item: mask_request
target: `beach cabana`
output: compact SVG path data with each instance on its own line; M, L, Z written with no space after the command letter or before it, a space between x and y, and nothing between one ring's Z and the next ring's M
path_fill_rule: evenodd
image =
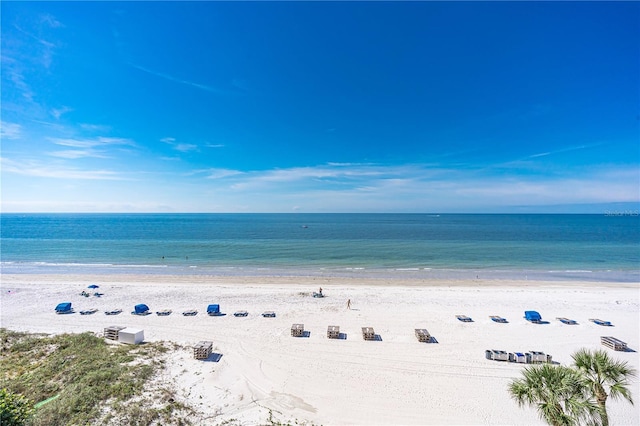
M509 355L506 351L500 350L490 349L492 350L487 350L485 351L485 355L486 359L488 359L498 361L508 361L509 359Z
M73 313L72 304L71 302L63 302L61 303L60 303L56 306L55 311L58 314L66 314Z
M525 311L525 315L524 318L528 321L534 323L540 323L541 321L541 315L536 311Z
M136 304L132 313L134 315L147 315L151 313L148 306L145 304Z
M207 314L210 316L219 316L221 315L220 308L219 304L209 304L207 308Z

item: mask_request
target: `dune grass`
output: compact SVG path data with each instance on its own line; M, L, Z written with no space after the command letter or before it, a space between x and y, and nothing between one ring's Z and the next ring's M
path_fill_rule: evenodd
M107 344L104 340L91 333L55 335L51 336L22 333L0 329L0 388L5 388L10 392L23 395L34 404L59 395L58 397L38 407L29 423L35 425L96 424L134 424L139 425L162 424L189 424L187 419L191 409L167 396L172 391L164 389L149 390L144 386L163 365L162 354L168 350L164 343L146 343L142 345Z

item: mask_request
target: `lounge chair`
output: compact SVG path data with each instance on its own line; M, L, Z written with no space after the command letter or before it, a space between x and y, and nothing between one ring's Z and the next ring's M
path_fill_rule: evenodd
M276 313L272 311L266 311L262 313L263 318L264 317L276 317Z
M473 322L472 318L469 317L465 315L456 315L456 317L459 321L464 322Z
M304 324L293 324L291 328L291 336L298 337L302 337L304 334Z
M122 311L122 309L115 309L113 310L109 310L105 311L105 315L117 315L121 313Z
M80 314L83 315L90 315L95 313L99 310L95 308L90 308L92 309L84 310L80 311Z
M325 297L322 293L316 292L314 292L313 295L314 298L321 298Z
M555 318L564 324L571 325L577 325L578 323L574 320L562 317Z
M620 340L616 338L609 336L602 336L601 339L601 343L605 346L610 348L616 351L627 351L627 343Z
M376 338L374 330L372 327L362 327L362 335L364 340L375 340Z
M56 314L70 314L74 312L74 310L72 307L72 303L70 302L62 302L57 305L55 309Z
M509 359L509 355L506 351L500 350L490 349L492 350L487 350L485 351L485 355L486 359L488 359L498 361L508 361Z
M137 304L139 305L135 305L134 309L135 310L130 313L133 315L143 316L151 314L151 311L150 311L148 306L144 304Z
M524 318L528 321L533 323L540 324L542 321L541 316L538 312L534 311L525 311L525 315Z
M193 316L197 315L198 311L196 310L189 310L182 312L182 315L185 316Z
M612 324L610 321L606 321L599 319L589 319L589 321L591 321L598 325L605 326L612 326Z
M160 316L167 316L171 314L172 312L172 310L168 309L164 309L166 310L161 310L156 312L157 315Z
M340 336L340 327L338 326L328 326L327 333L327 337L333 339L338 339Z
M235 317L244 317L248 316L248 312L243 310L239 311L236 311L234 314Z
M431 337L429 333L426 329L415 329L415 334L417 339L421 342L431 342Z
M498 316L490 316L491 320L498 323L508 323L508 322L505 318Z

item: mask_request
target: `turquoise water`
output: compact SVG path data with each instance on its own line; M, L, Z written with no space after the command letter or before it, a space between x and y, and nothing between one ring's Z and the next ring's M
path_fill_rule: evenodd
M640 282L640 218L636 216L589 215L323 214L2 214L1 219L1 257L3 273L115 273L119 272L138 273L257 275L407 276L425 278L485 278L570 279Z

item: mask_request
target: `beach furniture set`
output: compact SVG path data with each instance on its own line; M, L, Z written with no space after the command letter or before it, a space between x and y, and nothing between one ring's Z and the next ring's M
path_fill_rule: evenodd
M107 339L127 344L138 344L144 342L144 331L140 329L130 328L132 327L112 326L104 328L104 337Z
M291 328L291 336L296 337L302 337L304 334L304 324L293 324Z
M424 342L428 343L432 340L431 336L427 330L425 329L415 329L415 335L419 342Z
M521 352L508 352L501 350L489 349L485 351L485 358L489 360L528 364L545 363L552 363L552 356L539 351L531 351L523 353Z
M601 344L607 347L616 351L626 351L628 350L627 345L627 343L620 340L611 336L601 336Z
M195 359L208 359L212 352L213 344L211 341L199 341L193 348L193 354Z

